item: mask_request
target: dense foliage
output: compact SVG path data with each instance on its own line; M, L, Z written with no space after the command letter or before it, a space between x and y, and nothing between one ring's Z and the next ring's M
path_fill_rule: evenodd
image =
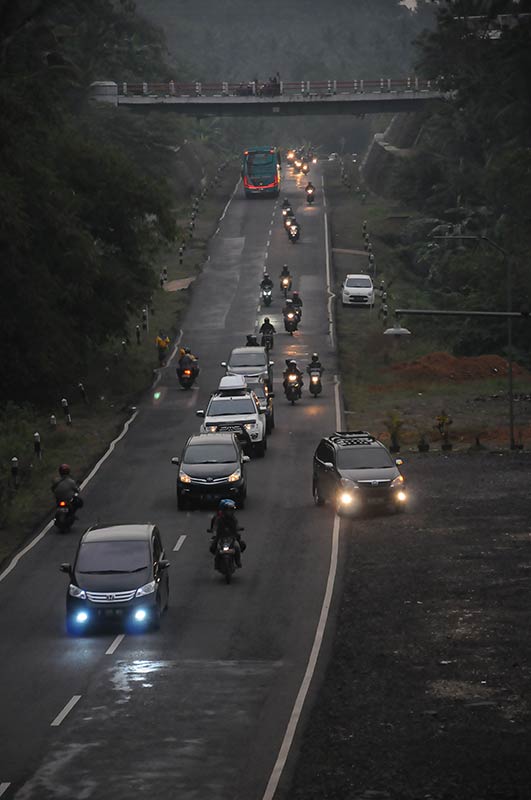
M154 278L149 259L155 247L174 236L170 187L160 173L150 175L143 163L154 161L136 157L141 142L145 155L151 148L168 146L172 138L169 127L152 129L143 122L88 106L85 100L87 84L118 69L124 76L159 75L166 69L161 34L137 17L130 0L115 3L109 0L35 0L20 5L4 0L0 4L0 215L0 256L2 267L2 290L0 294L0 361L5 367L2 377L0 401L43 398L57 385L57 375L76 376L95 347L126 329L129 313L147 300L152 290Z
M451 225L440 229L439 233L449 230L455 235L485 236L508 253L507 258L487 242L454 241L447 245L430 246L429 251L420 252L416 267L440 304L455 307L502 309L507 308L507 270L510 265L513 275L513 309L518 310L530 300L531 276L527 264L531 238L531 18L516 17L506 26L499 27L497 15L512 11L531 12L531 2L491 2L450 2L438 12L436 29L421 36L419 69L427 77L440 80L443 86L454 94L454 99L441 104L425 117L419 146L414 157L402 163L396 186L402 199ZM469 352L495 346L502 347L506 339L503 331L471 335L466 326L458 339L458 350ZM523 323L515 332L523 355L529 338L527 328ZM465 12L479 16L474 22L464 16Z

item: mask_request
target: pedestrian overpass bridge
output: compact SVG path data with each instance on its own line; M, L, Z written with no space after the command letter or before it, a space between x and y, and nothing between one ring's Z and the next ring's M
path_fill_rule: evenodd
M139 112L146 112L152 109L199 117L208 116L279 116L337 114L362 115L373 113L389 113L419 111L430 101L450 98L451 94L440 89L434 82L409 77L401 79L380 78L376 80L273 82L268 84L219 82L215 83L178 83L170 80L166 83L118 83L109 81L93 82L90 87L90 99L120 107L126 107Z

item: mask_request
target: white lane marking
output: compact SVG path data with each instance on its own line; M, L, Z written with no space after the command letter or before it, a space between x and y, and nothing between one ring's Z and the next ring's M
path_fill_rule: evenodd
M4 783L0 783L0 796L2 796L7 790L11 784L9 783L11 782L2 782Z
M60 726L63 721L69 713L71 711L81 698L81 695L74 695L65 706L62 710L55 718L51 723L51 727L56 727Z
M125 634L118 634L115 638L111 644L105 652L105 655L112 655L116 650L119 646L125 637Z
M342 415L341 410L340 387L340 381L338 375L334 375L334 387L335 405L336 427L336 431L341 431Z
M219 220L220 223L224 218L226 214L230 204L232 201L241 181L241 178L239 178L231 195L225 206L225 207Z
M30 543L17 554L14 557L10 563L0 575L0 582L2 582L14 569L22 558L41 541L54 524L53 520L48 523ZM130 426L137 416L139 412L137 409L125 423L121 433L111 443L108 449L92 470L84 481L79 485L82 491L104 462L111 454L115 448L116 444L125 436L128 431Z
M218 235L220 231L220 227L218 226L215 231L214 236Z
M331 288L331 276L330 257L329 238L328 217L325 210L324 215L325 243L326 269L327 292L328 296L327 307L330 347L335 350L334 322L333 315L333 307L332 303L335 296ZM324 195L324 188L323 190L323 197Z
M314 674L321 647L328 618L333 594L338 562L340 526L340 518L336 515L333 522L330 562L328 577L320 615L313 644L304 676L292 710L279 752L263 796L262 800L273 800L277 788L291 748L297 727L311 682ZM335 408L337 429L341 430L342 418L338 383L335 375Z
M270 239L267 240L266 249L269 248L270 244Z
M288 724L280 749L262 800L273 800L277 788L291 748L296 730L315 669L323 639L331 603L337 569L339 541L340 518L335 515L333 527L330 565L327 583L320 616L313 644L308 663Z
M173 549L175 553L176 552L179 551L187 537L185 536L187 535L180 535L178 539L176 544Z

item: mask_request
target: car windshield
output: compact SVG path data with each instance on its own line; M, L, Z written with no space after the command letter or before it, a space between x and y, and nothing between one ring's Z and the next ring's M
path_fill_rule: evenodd
M86 542L81 545L76 562L76 572L87 573L137 572L147 568L150 561L150 551L147 542L143 541L108 541Z
M260 385L254 385L250 387L260 401L267 399L266 398L265 390L263 385L259 384Z
M339 470L369 469L388 468L394 466L394 462L388 452L380 447L371 447L358 446L339 450L337 457L337 465Z
M360 277L353 278L348 278L346 281L345 286L349 288L359 288L363 287L364 288L371 287L372 283L370 278Z
M212 400L208 407L206 416L209 417L215 416L230 415L255 414L257 409L250 397L231 397L229 398L221 398Z
M237 461L237 455L233 445L227 443L215 444L211 444L191 446L187 448L183 458L183 463L190 464L229 463Z
M237 353L232 355L229 363L229 367L257 366L264 367L266 366L265 354L255 352L253 353Z

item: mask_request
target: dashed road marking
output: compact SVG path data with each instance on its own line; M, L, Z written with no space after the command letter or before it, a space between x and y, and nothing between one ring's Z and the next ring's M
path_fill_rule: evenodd
M4 783L0 783L0 797L5 793L11 784L9 783L11 782L2 782Z
M75 706L81 698L81 695L74 695L68 702L59 714L55 718L51 723L51 727L59 727L66 717Z
M125 634L118 634L115 638L111 644L105 652L105 655L112 655L116 650L119 646L125 637Z
M173 549L175 553L176 552L179 551L187 537L186 535L180 535Z

